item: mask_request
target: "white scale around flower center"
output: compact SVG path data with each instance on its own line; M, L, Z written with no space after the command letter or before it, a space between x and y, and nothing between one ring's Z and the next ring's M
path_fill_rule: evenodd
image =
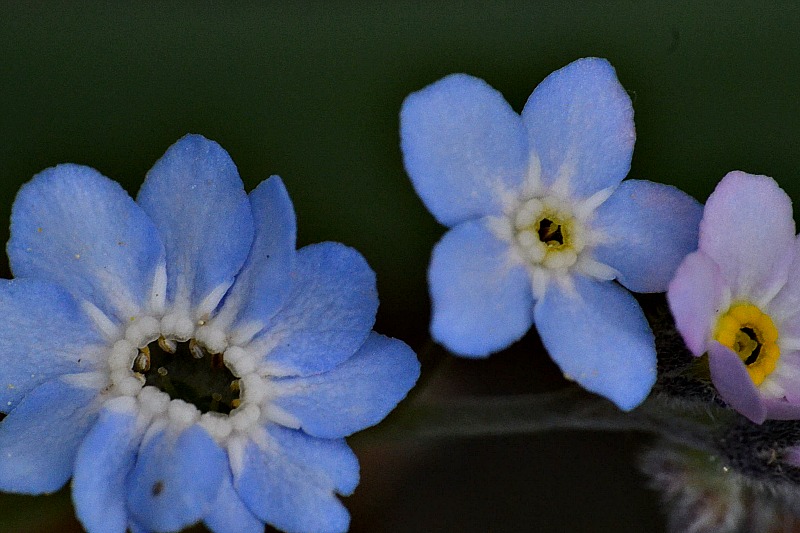
M108 392L114 397L133 397L139 405L139 416L147 419L139 422L148 426L171 426L179 431L197 422L218 442L223 445L233 434L247 435L259 429L267 419L295 427L297 423L293 418L267 402L268 381L256 373L256 358L245 348L238 346L227 346L225 333L212 328L204 327L205 321L192 322L187 316L169 314L160 319L152 316L141 316L131 320L124 333L110 348L108 363L110 385ZM132 370L140 349L163 337L167 343L177 341L181 342L193 338L208 339L213 345L211 352L223 354L223 362L239 381L241 403L228 414L213 412L202 413L196 406L181 399L171 399L167 393L153 386L146 386L144 376Z
M551 197L532 198L524 202L516 212L514 216L514 226L516 242L524 258L534 264L540 264L547 268L554 269L562 269L571 267L577 261L578 255L584 248L583 231L582 225L574 216L567 205L559 199ZM560 241L544 242L542 235L542 224L549 223L557 227L560 234Z
M558 179L549 187L543 186L538 160L532 156L528 179L520 194L505 190L500 193L505 205L505 215L491 218L490 226L497 237L509 243L518 261L526 265L529 271L534 294L538 299L543 296L550 281L555 279L567 286L571 286L570 273L575 272L600 280L611 280L617 276L617 272L609 266L596 260L593 254L594 246L611 241L612 237L592 226L593 213L613 192L613 188L604 189L584 199L572 198L568 184L571 176L569 167L562 170Z

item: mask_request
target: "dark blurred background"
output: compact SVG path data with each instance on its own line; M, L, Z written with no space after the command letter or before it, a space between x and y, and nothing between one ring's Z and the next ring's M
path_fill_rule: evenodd
M676 2L413 2L215 3L0 3L0 220L7 221L16 190L38 171L60 162L91 165L135 193L148 169L170 144L189 131L217 140L233 156L248 190L273 173L283 176L298 213L299 244L335 239L360 249L377 273L381 303L376 329L420 349L426 345L429 310L425 273L431 248L443 232L415 195L403 169L398 144L398 110L405 95L452 72L465 72L484 78L520 110L532 89L550 72L584 55L609 58L633 100L638 137L630 176L675 184L704 201L723 174L735 169L774 176L795 200L800 196L800 8L793 3L680 1ZM636 456L648 438L633 434L559 433L531 436L390 442L377 437L352 440L362 463L362 483L346 502L353 515L353 532L451 531L468 532L634 532L663 530L665 521L657 499L636 467ZM428 384L435 395L517 394L558 389L565 384L532 333L512 348L485 361L454 360L438 350L426 350L424 373L438 375ZM47 497L0 496L0 532L78 531L67 492ZM3 224L0 241L9 238Z

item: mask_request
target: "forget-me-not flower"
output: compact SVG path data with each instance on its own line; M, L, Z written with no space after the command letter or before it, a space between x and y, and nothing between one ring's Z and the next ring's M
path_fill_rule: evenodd
M646 397L657 375L654 337L639 305L625 288L638 292L663 292L682 257L695 249L701 206L686 194L670 186L639 180L622 181L629 169L635 137L632 104L607 60L589 58L576 61L547 77L530 96L520 116L485 81L462 74L451 75L407 97L401 112L401 141L406 169L419 196L438 221L450 228L434 249L428 275L433 309L431 335L456 354L480 358L511 345L535 323L545 347L564 373L586 388L612 399L622 409L632 409Z
M15 279L0 283L0 403L8 415L0 424L0 489L28 494L49 493L61 488L70 477L77 516L90 533L174 531L201 520L216 533L262 533L265 522L288 532L345 531L350 517L336 495L349 495L358 483L358 462L343 437L380 421L406 394L419 376L419 363L406 344L371 332L378 303L374 274L357 251L332 241L295 250L296 223L293 207L280 178L273 176L247 195L231 157L216 143L190 134L173 145L149 172L135 202L120 186L89 167L67 164L44 170L20 190L13 207L8 255Z
M667 296L677 327L690 351L697 357L707 353L712 380L721 397L732 407L757 424L767 419L800 419L800 242L796 236L790 199L772 178L731 171L718 185L707 201L700 226L698 250L684 259L670 284Z

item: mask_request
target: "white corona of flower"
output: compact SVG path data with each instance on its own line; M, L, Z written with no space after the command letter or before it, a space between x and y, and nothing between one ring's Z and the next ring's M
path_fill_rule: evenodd
M614 192L615 186L603 189L586 198L573 197L570 191L570 179L574 177L574 170L569 165L561 171L552 185L548 186L542 181L541 168L538 157L532 155L526 180L520 194L509 191L500 192L504 207L504 215L489 218L496 237L510 243L511 260L526 267L529 273L534 296L537 300L543 298L549 282L557 282L569 291L575 291L571 279L574 274L579 274L607 282L620 274L614 268L596 259L593 251L600 244L613 244L615 237L601 227L593 227L595 210Z

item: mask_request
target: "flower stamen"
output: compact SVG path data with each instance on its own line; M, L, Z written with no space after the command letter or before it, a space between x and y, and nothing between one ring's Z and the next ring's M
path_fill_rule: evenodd
M163 336L158 337L158 344L161 349L167 353L174 354L177 348L177 342L171 339L167 339Z
M149 346L146 346L142 348L134 361L133 370L138 373L143 373L149 371L151 362Z

